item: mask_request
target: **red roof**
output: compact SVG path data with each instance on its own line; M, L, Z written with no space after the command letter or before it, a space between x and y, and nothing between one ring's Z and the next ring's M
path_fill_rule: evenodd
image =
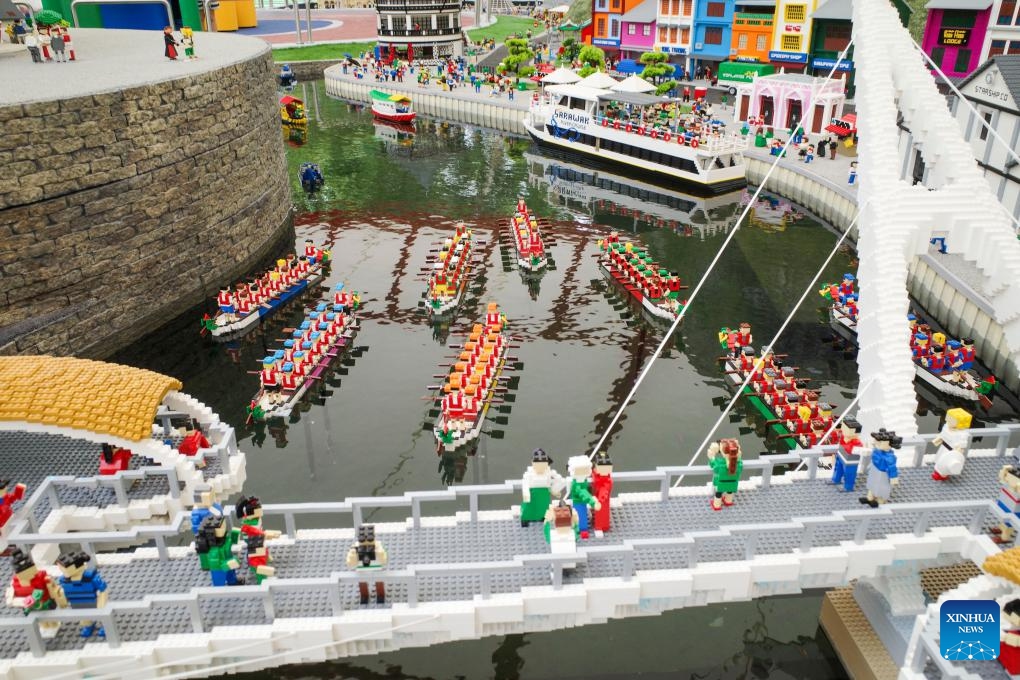
M285 95L279 100L281 105L285 106L291 103L303 103L303 101L299 99L289 95Z

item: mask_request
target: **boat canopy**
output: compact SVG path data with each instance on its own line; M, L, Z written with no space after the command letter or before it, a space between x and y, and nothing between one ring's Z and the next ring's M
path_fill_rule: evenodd
M297 98L290 95L286 95L281 97L279 101L282 106L285 106L294 103L299 104L303 104L302 100Z
M574 84L560 84L556 85L551 85L546 87L546 92L553 95L568 96L578 99L582 99L592 101L597 101L600 95L605 94L607 91Z
M666 100L661 97L645 93L631 92L599 92L596 97L603 102L614 101L639 106L650 106L655 104L659 104Z
M411 103L410 97L402 94L390 94L376 90L372 90L370 94L373 100L380 101L403 102Z

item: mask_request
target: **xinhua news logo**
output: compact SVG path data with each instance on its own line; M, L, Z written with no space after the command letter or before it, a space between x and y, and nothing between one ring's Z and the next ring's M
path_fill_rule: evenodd
M948 600L941 605L940 614L940 646L944 658L948 660L993 660L998 657L1000 637L999 615L1000 609L994 600Z

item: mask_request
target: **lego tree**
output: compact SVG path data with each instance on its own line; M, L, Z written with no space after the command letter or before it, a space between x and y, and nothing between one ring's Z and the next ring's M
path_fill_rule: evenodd
M662 52L656 51L643 53L638 61L646 66L639 76L653 83L659 83L662 78L673 74L674 70L672 65L668 64L668 55Z
M585 45L580 50L578 54L578 59L582 62L583 66L578 73L582 78L588 76L595 72L604 70L605 60L605 55L603 50L597 47L590 45Z
M508 50L508 54L498 66L498 71L506 73L520 74L520 69L526 66L534 55L534 51L529 48L527 39L519 38L512 38L505 41Z

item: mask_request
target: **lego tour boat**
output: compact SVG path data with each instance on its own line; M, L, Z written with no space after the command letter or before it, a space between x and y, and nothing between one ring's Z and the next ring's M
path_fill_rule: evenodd
M456 226L454 234L443 241L436 256L433 267L428 279L427 299L429 312L436 316L444 314L456 308L463 298L468 283L472 252L472 233L462 222Z
M445 382L441 387L441 412L433 430L438 444L438 453L451 452L475 440L479 437L488 410L496 393L500 376L507 358L509 339L504 333L507 318L500 312L497 303L489 303L484 323L475 324Z
M548 263L543 241L539 230L537 217L530 213L523 199L519 199L514 215L510 219L511 239L515 248L517 264L524 273L537 273L544 269Z
M346 292L342 283L337 285L332 304L325 302L319 303L292 332L292 336L283 342L283 348L274 351L263 359L259 378L261 387L248 407L249 420L259 420L276 417L287 417L301 398L316 381L321 380L326 372L352 344L360 328L355 313L360 303L359 294Z
M277 261L277 266L255 278L251 283L239 283L234 291L224 288L217 295L219 310L214 317L204 316L202 320L202 333L209 332L216 340L234 339L254 329L260 319L270 316L309 287L321 280L330 257L330 251L315 247L311 241L306 241L305 255L297 257L293 254Z
M379 119L395 123L411 123L416 118L416 113L411 109L411 98L403 94L390 94L373 89L370 94L372 100L371 109L373 116Z
M744 153L748 146L748 136L725 132L724 123L692 114L676 116L676 111L668 111L674 105L648 93L618 92L576 84L547 86L544 95L534 98L522 124L534 141L541 146L582 155L626 168L631 172L649 176L669 187L679 181L697 185L712 193L726 192L746 185Z
M684 303L679 300L680 290L688 288L680 283L679 276L657 265L645 251L634 248L633 243L621 243L617 232L612 232L607 238L598 240L600 269L605 276L641 305L643 309L655 318L673 323L684 308Z
M951 339L941 332L935 332L926 324L918 324L916 315L908 314L911 331L910 345L914 362L916 378L924 385L943 395L955 398L978 402L986 409L991 407L990 395L994 390L997 381L992 374L983 379L974 369L976 359L973 338ZM831 327L843 338L853 345L857 344L858 295L855 291L855 277L851 274L845 274L841 283L824 285L818 293L830 301L829 314Z
M819 401L817 393L802 386L808 380L797 377L795 368L785 365L781 360L786 355L772 355L757 356L751 343L753 339L749 324L743 323L736 329L724 327L717 333L720 345L726 355L720 358L724 365L727 383L736 390L743 384L749 373L754 372L754 376L743 390L751 409L764 419L767 427L791 450L799 446L808 448L817 444L833 422L833 406Z
M306 128L308 123L304 107L303 101L290 95L285 95L279 99L280 106L281 124L287 127L291 127Z

